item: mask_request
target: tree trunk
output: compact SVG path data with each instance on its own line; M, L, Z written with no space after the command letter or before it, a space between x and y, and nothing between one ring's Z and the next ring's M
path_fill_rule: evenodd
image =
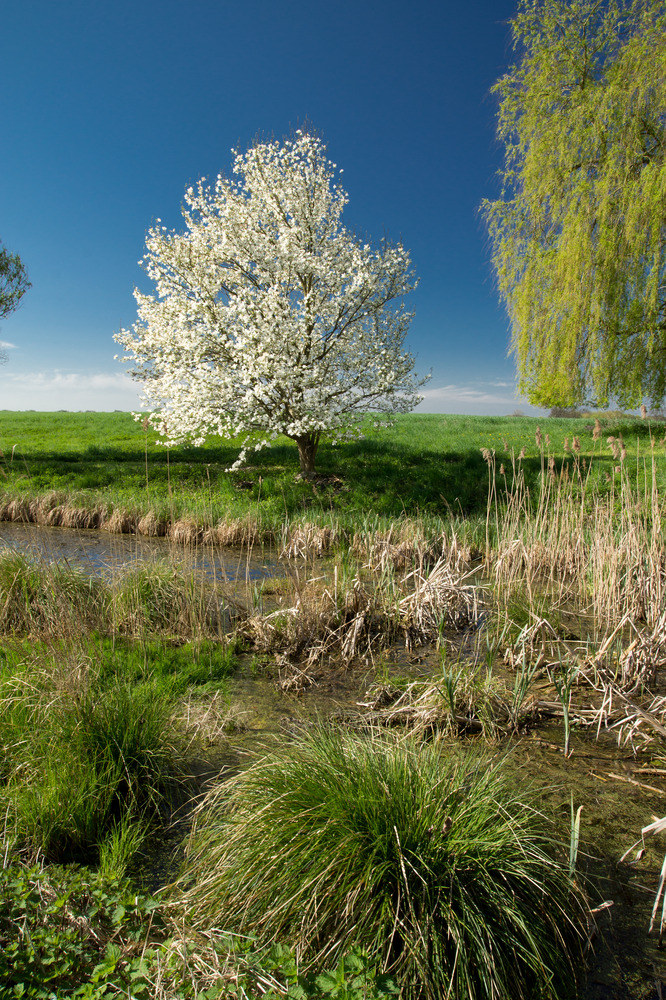
M307 434L295 438L298 448L301 474L305 477L309 477L315 474L315 458L319 442L320 432L310 432Z

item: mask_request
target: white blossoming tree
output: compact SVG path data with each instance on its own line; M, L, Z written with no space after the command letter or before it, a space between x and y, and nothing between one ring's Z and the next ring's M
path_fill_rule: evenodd
M131 330L121 330L115 338L125 349L124 360L133 364L131 375L143 383L142 405L152 410L150 419L166 444L189 440L199 445L207 435L241 436L242 450L234 469L244 461L248 448L261 449L283 434L297 443L302 473L311 475L322 434L335 441L359 436L362 417L369 412L388 414L409 411L419 400L413 358L403 347L411 317L401 300L415 285L406 249L383 241L377 250L357 239L340 222L348 194L335 182L335 165L327 159L325 146L314 136L298 131L292 140L257 144L245 154L234 153L234 181L219 175L212 189L203 180L186 191L183 212L186 231L170 233L159 223L147 233L147 252L142 264L156 286L156 296L135 291L139 320Z

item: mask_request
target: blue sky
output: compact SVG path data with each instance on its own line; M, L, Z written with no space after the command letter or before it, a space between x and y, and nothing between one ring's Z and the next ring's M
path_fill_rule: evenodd
M181 228L180 206L184 189L201 177L231 172L231 147L244 149L258 136L282 136L309 121L325 139L331 159L344 169L344 184L351 198L343 219L348 227L373 238L400 239L410 251L421 282L410 303L415 312L409 342L420 371L433 373L421 409L433 412L506 413L531 407L515 397L513 362L507 357L508 323L495 291L487 239L478 209L483 198L497 194L501 151L494 137L495 103L489 89L512 59L508 21L515 12L515 0L482 0L402 3L359 0L314 4L309 0L247 0L243 4L217 0L3 0L0 44L3 84L0 94L0 239L24 258L33 285L18 311L2 322L0 337L8 345L9 362L0 369L0 407L19 409L130 409L137 406L136 390L114 358L113 332L135 321L134 286L151 287L137 262L143 253L146 230L158 216L167 226Z

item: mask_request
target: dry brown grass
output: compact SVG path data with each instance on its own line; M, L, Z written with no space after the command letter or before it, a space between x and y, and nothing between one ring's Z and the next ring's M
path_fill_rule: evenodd
M15 498L7 502L4 512L5 515L3 519L28 523L31 521L31 512L28 504L23 498Z
M302 580L294 576L291 603L266 615L250 614L241 627L242 634L258 651L283 653L292 659L302 658L312 663L326 656L339 656L347 663L359 656L371 655L373 651L399 639L409 648L438 641L443 628L469 628L475 625L479 614L478 589L455 574L446 561L441 560L430 569L423 567L405 574L387 573L357 575L346 581L335 567L331 579L319 577Z
M233 519L219 523L215 526L204 529L202 539L203 543L227 547L235 547L252 546L260 543L265 540L257 522L253 517L238 519Z
M123 534L136 533L137 521L136 517L131 514L127 511L120 508L116 508L103 518L99 526L101 530L117 534Z
M158 518L154 511L151 510L137 521L137 534L148 537L163 537L167 534L168 528L167 522Z
M68 528L87 529L95 529L99 528L102 517L102 510L99 508L88 509L75 507L65 504L62 508L62 514L61 525Z
M510 699L489 674L481 674L466 664L459 672L451 689L450 697L441 681L412 681L403 689L393 688L389 685L377 685L370 689L358 705L363 711L362 724L375 726L404 727L412 734L417 733L425 736L435 732L454 732L460 734L483 734L489 738L502 728L510 729Z
M538 595L547 594L550 603L590 618L593 629L601 638L625 619L653 626L666 609L666 545L662 526L666 508L656 488L656 470L647 466L642 491L632 485L624 469L615 475L610 492L602 496L590 485L589 468L584 470L577 458L558 473L544 465L540 492L535 502L530 497L518 462L512 481L497 490L493 456L488 457L492 481L487 524L494 529L494 543L488 546L487 561L496 593L506 606L514 593L521 590L536 607Z
M286 524L283 529L279 550L281 557L306 559L320 557L328 553L340 540L339 533L329 526L322 526L307 522L300 525Z
M175 544L179 545L192 546L196 545L201 541L203 533L201 528L197 523L192 520L183 520L174 521L169 528L169 537Z
M393 526L387 531L366 530L354 534L350 548L355 557L376 572L380 572L389 567L393 569L403 569L417 565L432 564L443 559L458 573L465 573L476 553L468 540L463 540L453 529L446 535L442 534L437 538L427 537L422 524L408 518Z

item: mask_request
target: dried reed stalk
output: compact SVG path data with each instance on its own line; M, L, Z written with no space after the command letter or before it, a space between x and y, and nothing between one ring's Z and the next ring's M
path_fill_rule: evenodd
M356 575L346 586L340 586L335 573L332 588L320 577L303 584L294 579L294 604L266 615L249 615L241 626L242 635L256 648L268 652L284 652L292 658L304 656L311 664L326 656L340 656L345 663L371 652L373 648L402 638L407 648L428 642L437 642L443 627L463 628L475 626L479 613L477 588L456 577L445 562L439 562L429 571L417 569L399 578L392 573L362 579Z

